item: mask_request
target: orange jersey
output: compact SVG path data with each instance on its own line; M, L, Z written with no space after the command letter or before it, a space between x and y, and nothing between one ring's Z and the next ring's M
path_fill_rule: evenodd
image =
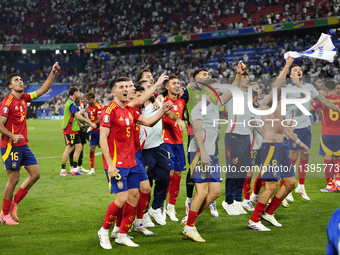
M322 117L322 135L339 135L340 133L340 122L339 113L325 106L318 101L316 101L312 106L315 110L321 107ZM326 98L339 107L340 107L340 97L334 94L327 96Z
M102 106L96 102L94 106L93 107L89 105L88 106L88 111L89 117L92 123L93 123L100 119L101 112L102 110ZM101 125L97 125L97 128L94 130L92 131L98 131L100 126Z
M180 130L178 126L174 127L175 123L176 122L172 120L167 117L168 116L163 116L162 121L163 119L163 139L165 143L172 144L183 144L183 132L181 131ZM173 100L166 96L164 101L170 100L173 102L173 106L171 110L171 111L176 113L176 114L181 120L183 116L183 112L186 104L186 100L181 98L182 99L177 99Z

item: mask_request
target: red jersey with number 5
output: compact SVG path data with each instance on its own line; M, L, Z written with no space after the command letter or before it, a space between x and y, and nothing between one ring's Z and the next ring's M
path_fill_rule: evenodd
M12 93L4 98L0 105L0 115L8 118L5 124L5 128L16 135L20 134L24 136L24 139L19 143L14 143L8 136L2 135L1 139L1 143L0 147L5 148L9 143L13 146L21 146L25 145L28 141L27 136L27 125L26 121L27 113L27 103L34 99L35 99L33 93L29 94L27 93L21 94L21 100L18 100Z
M338 112L327 107L322 104L318 101L316 101L312 106L315 110L321 107L322 117L322 135L339 135L340 133L340 123L339 112ZM327 96L326 98L339 107L340 107L340 97L334 94Z
M88 106L88 113L90 117L91 122L93 123L97 121L98 119L98 115L100 116L101 114L102 106L96 102L94 106L93 107L89 105ZM94 130L92 131L98 131L100 126L98 124L98 127Z
M131 168L136 166L135 154L134 133L134 122L136 122L141 115L137 112L134 108L127 106L123 109L114 101L106 107L105 111L101 115L100 126L110 128L110 132L108 138L108 143L110 155L113 162L116 167L127 168Z
M183 132L181 131L180 130L178 126L174 127L175 123L176 122L172 120L167 117L168 116L163 116L162 121L163 119L163 139L165 143L172 144L183 144ZM165 96L165 101L171 100L173 102L173 106L171 110L171 111L176 113L176 114L181 120L183 116L183 112L186 104L186 100L181 98L182 99L177 99L173 100L168 97L170 96Z

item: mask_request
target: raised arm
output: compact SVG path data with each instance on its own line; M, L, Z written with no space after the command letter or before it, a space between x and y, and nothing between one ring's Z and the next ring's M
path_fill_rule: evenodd
M157 88L158 87L163 84L163 81L169 79L165 72L159 77L159 78L155 84L150 87L150 89L149 89L143 93L141 95L139 98L136 98L130 102L129 103L128 105L134 108L137 108L141 106L153 95Z
M60 67L57 61L53 66L51 72L48 77L44 84L41 87L35 91L37 96L38 97L39 97L46 93L50 88L52 84L56 74L58 73L61 68Z
M172 108L173 104L171 101L164 102L162 107L156 114L149 118L141 115L138 119L138 123L144 125L144 126L148 126L152 127L153 126L161 119L164 114Z

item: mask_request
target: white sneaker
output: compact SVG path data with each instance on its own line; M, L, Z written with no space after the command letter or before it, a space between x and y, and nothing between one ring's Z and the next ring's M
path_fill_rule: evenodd
M152 236L153 234L153 232L149 231L143 224L143 223L138 224L135 219L135 221L132 224L132 228L131 226L132 231L143 233L146 236ZM142 221L141 219L140 221Z
M166 209L166 215L168 215L168 217L169 217L171 221L176 221L177 223L178 219L176 216L176 212L175 210L171 210L167 208Z
M188 216L185 216L181 221L181 225L183 226L187 226L186 225L188 219Z
M79 166L78 169L81 173L82 172L87 173L91 171L89 170L84 169L82 166Z
M292 192L290 192L286 197L286 199L290 202L294 202L294 199L292 195Z
M254 211L255 210L250 200L245 200L242 202L242 206L249 211Z
M211 214L213 217L219 217L219 214L216 207L216 203L214 200L209 206Z
M295 192L301 195L304 200L309 201L310 201L310 199L307 195L304 187L298 186L295 190Z
M201 237L197 231L196 227L191 227L185 226L182 231L183 235L191 239L196 242L205 242L205 240Z
M91 175L95 174L95 171L92 171L92 170L88 172L87 175Z
M133 242L128 236L129 235L123 234L118 234L115 240L115 243L121 245L125 245L131 247L138 247L139 245Z
M166 225L166 221L165 221L160 208L156 209L156 210L151 207L150 208L148 212L150 216L154 218L156 222L160 225Z
M283 225L278 222L277 221L274 216L275 215L271 215L265 212L264 211L261 217L263 219L269 222L273 225L279 227L280 227L282 226Z
M261 222L262 221L256 222L251 221L253 220L249 220L248 223L248 227L255 230L262 231L270 231L272 230L264 226Z
M229 215L240 215L239 211L235 209L233 204L229 205L227 202L223 201L222 204L223 208L226 210Z
M239 214L247 214L247 213L243 208L242 203L234 200L234 203L233 203L235 210L239 212Z
M100 242L101 247L105 249L112 249L112 247L109 239L109 235L108 231L107 233L103 231L99 230L98 233L98 235Z
M283 198L282 205L283 207L288 208L289 206L289 204L286 198L284 200Z
M143 221L143 225L146 227L155 227L155 225L152 221L149 214L147 213L148 212L144 213L142 221Z
M256 205L256 204L258 201L258 195L257 195L253 193L250 195L250 202Z

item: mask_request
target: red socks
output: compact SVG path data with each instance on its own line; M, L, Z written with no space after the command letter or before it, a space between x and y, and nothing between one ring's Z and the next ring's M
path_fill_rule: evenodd
M335 179L336 181L340 181L340 159L336 159L332 160L334 161L334 166L333 170L334 168L334 173Z
M137 219L142 219L147 207L149 201L150 195L150 193L145 193L139 192L140 196L140 198L138 202L137 209L137 213L136 215Z
M195 221L198 215L198 212L194 212L190 210L188 216L187 224L186 225L190 227L194 227Z
M169 186L169 199L168 203L174 205L175 205L177 199L179 194L180 187L181 175L177 175L179 176L173 176L172 183L171 181L171 186Z
M251 182L252 178L247 176L245 179L243 187L243 191L244 199L246 200L250 200L251 186Z
M253 192L254 194L258 195L261 189L264 182L262 178L261 177L261 171L256 178L254 183L254 187Z
M325 176L327 185L332 185L333 173L333 162L332 160L328 160L324 159L324 164L328 164L325 167L324 172L325 170Z
M29 190L25 190L20 187L14 197L14 203L18 203L17 204L27 195L28 191Z
M275 210L279 207L283 199L280 199L275 196L274 196L272 201L267 208L266 211L268 214L273 215Z
M125 204L122 209L121 207L121 209L118 213L115 221L115 226L116 226L120 227L122 219L122 213L124 209Z
M95 154L95 152L91 152L90 150L90 165L91 169L94 168Z
M133 206L128 203L126 203L124 207L122 217L122 221L120 227L119 233L122 234L127 234L127 233L130 228L133 221L134 221L137 208Z
M267 205L259 202L257 202L255 209L252 215L250 220L252 220L254 222L259 222L261 217L261 216L265 210L266 206Z
M12 200L10 199L3 199L2 210L3 215L8 215L10 210L10 208L12 204Z
M309 160L307 159L300 159L298 170L299 182L299 184L304 185L305 183L305 178L307 173L306 170L308 169L308 165L307 165Z
M114 201L109 205L104 219L103 226L101 226L105 229L109 229L112 225L117 217L118 214L121 209L121 208L116 205Z

